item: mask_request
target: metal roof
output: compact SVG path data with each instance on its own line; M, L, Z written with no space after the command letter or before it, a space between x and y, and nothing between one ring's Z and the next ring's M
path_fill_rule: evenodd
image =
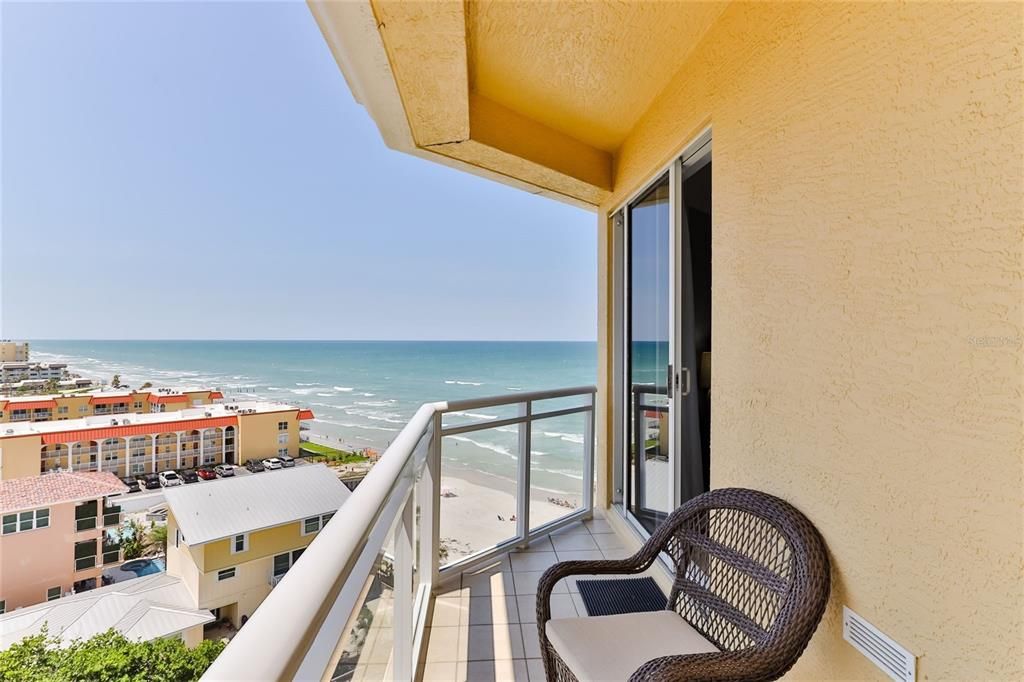
M132 640L148 640L175 634L188 628L215 620L211 612L195 608L193 598L180 578L161 573L142 577L13 611L0 616L0 651L18 642L25 637L39 633L45 623L51 636L58 636L65 644L76 638L84 639L113 628Z
M214 485L191 485L163 489L170 512L178 525L187 544L198 545L239 534L276 526L337 510L351 494L333 471L322 464L302 464L290 468L225 479Z

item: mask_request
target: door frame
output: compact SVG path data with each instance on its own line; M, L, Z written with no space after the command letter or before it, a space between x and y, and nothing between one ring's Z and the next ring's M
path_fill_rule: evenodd
M680 371L682 356L679 328L678 297L681 291L683 274L680 265L680 229L684 221L682 194L683 180L705 164L712 148L712 128L708 126L683 146L670 162L659 168L637 189L608 212L607 219L613 230L612 272L613 276L613 336L610 345L613 355L611 363L616 372L611 381L614 434L612 440L614 450L612 454L613 482L621 482L621 488L611 490L612 507L645 539L651 534L630 511L627 487L631 480L629 473L629 403L625 392L631 385L631 378L626 376L629 332L629 307L631 264L628 250L630 234L629 206L654 186L668 173L669 177L669 260L671 284L669 294L669 356L672 362L672 376L668 377L670 469L673 473L672 490L673 509L680 505L681 459L678 455L682 444L682 435L678 423L680 404ZM691 370L689 380L693 387L699 379Z

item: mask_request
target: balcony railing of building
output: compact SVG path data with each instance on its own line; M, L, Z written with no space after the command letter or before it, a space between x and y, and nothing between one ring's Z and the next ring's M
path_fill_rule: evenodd
M85 556L87 557L75 558L75 571L80 571L96 567L96 556Z
M262 679L349 679L364 653L367 629L386 621L390 643L377 636L373 644L375 658L382 644L389 647L387 679L413 679L419 658L432 597L444 580L593 514L594 387L575 388L425 404L416 413L351 496L284 576L203 677L209 680ZM477 548L462 547L443 509L443 498L455 495L441 481L447 476L459 477L460 445L470 446L468 435L491 430L515 435L515 448L495 449L494 464L507 464L515 510L496 509L489 499L481 500L480 518L499 520L492 524L493 545ZM580 437L567 440L580 448L562 497L550 498L551 472L537 464L543 460L535 446L534 431L560 432L567 420L581 431ZM555 518L539 513L537 523L531 521L531 502L546 497L566 512Z
M103 527L119 526L122 520L122 510L120 506L114 506L103 509Z
M106 565L112 564L120 562L121 557L120 548L120 544L104 544L103 548L102 557L103 564Z

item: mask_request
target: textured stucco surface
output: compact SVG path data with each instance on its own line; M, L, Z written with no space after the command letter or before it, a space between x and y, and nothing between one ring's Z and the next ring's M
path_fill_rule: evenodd
M588 0L561 0L557 2L510 2L506 0L475 0L466 3L471 87L475 93L601 151L615 151L682 60L726 6L727 2L595 2Z
M1022 629L1022 425L1024 370L1024 290L1022 286L1024 109L1021 52L1022 5L877 5L735 4L727 9L644 116L616 156L615 196L601 206L603 216L710 123L713 130L714 157L712 482L715 487L738 485L764 489L792 501L815 521L827 540L834 562L833 599L824 621L791 677L802 679L885 679L842 639L841 606L846 603L919 656L919 679L1024 679L1024 633Z

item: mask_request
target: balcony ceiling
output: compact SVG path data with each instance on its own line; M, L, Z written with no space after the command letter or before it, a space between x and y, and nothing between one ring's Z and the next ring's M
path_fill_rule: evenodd
M500 0L440 0L428 3L394 0L310 1L311 8L357 100L367 108L389 146L578 205L595 206L611 194L614 155L637 122L725 8L726 2L504 2Z
M467 2L468 60L472 91L519 114L602 151L615 152L640 117L725 7L725 2L595 2L591 0L564 2L514 2L491 0Z

